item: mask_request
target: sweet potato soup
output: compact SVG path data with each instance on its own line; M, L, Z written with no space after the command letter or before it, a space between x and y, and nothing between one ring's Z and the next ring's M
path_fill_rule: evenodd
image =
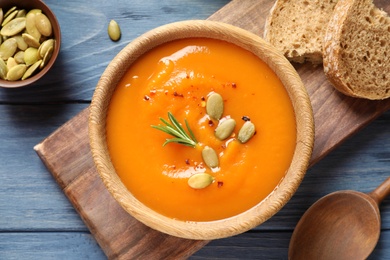
M276 188L288 169L294 152L296 139L296 126L293 108L287 93L279 79L267 65L253 54L232 44L218 40L202 38L177 40L167 43L146 53L130 67L115 90L109 107L107 119L107 139L109 151L114 167L124 184L138 200L154 210L168 217L186 221L206 221L222 219L244 212L263 200ZM174 116L188 135L197 140L193 148L174 141L162 145L173 136L152 126L167 126L161 119L170 124L168 113ZM223 103L223 113L220 119L213 118L207 113L206 108L209 97L217 92ZM235 127L223 140L216 137L216 128L228 119L235 119ZM216 152L218 165L210 167L206 163L202 153L206 146ZM249 130L250 140L241 143L237 138L240 130L248 120L256 127ZM194 174L201 178L193 178L191 185L189 180Z

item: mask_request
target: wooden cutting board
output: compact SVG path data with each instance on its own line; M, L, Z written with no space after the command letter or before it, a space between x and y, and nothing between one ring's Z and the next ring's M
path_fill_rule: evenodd
M209 241L197 241L178 238L163 234L147 227L128 215L110 195L101 181L94 165L90 151L88 135L88 107L57 130L34 148L77 211L109 259L117 258L122 259L138 258L149 259L179 259L188 257L205 245ZM334 90L324 75L321 66L314 67L309 64L295 65L310 95L314 113L316 134L314 150L311 161L311 166L323 157L340 143L390 108L390 100L380 101L371 101L347 97ZM274 1L270 0L235 0L228 4L209 18L211 20L226 22L248 30L258 35L262 35L265 20ZM386 11L390 13L390 3L386 0L380 0L375 3Z

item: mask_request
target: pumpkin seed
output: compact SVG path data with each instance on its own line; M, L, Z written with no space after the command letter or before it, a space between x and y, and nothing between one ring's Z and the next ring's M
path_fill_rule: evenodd
M120 28L118 24L115 20L111 20L109 23L108 28L108 34L111 40L116 41L118 41L119 40L121 36L121 32Z
M36 14L30 11L26 16L26 30L27 34L31 35L34 38L39 42L40 36L41 38L41 34L39 31L36 26L35 19Z
M40 69L42 69L49 61L52 56L54 49L52 45L48 50L43 58L42 62L40 66Z
M3 21L4 13L3 14L3 10L4 9L0 8L0 25Z
M2 60L4 59L0 59L0 78L5 80L6 78L7 72L8 74L8 69L6 63Z
M17 35L12 37L16 40L18 49L22 50L23 51L27 49L28 48L28 44L26 43L21 35Z
M245 143L251 139L255 133L255 125L250 121L246 121L243 125L239 131L237 139L242 143Z
M4 19L5 18L8 16L17 9L17 6L14 6L8 10L4 15Z
M217 154L215 150L212 148L208 146L206 146L202 151L202 156L203 160L207 166L211 168L215 168L219 166L219 159Z
M15 61L19 64L21 64L25 63L24 58L24 51L18 51L14 56Z
M29 66L33 64L42 58L40 58L40 57L37 49L32 47L28 47L30 48L27 48L24 54L24 61L27 66Z
M6 40L0 45L0 56L3 60L7 60L10 57L14 55L17 49L17 44L15 39L11 38L10 38Z
M40 9L31 9L27 14L31 13L29 14L35 14L42 13L42 10Z
M215 135L219 140L223 140L227 138L232 135L233 132L236 125L236 121L234 119L230 118L229 118L220 122L220 123L215 130Z
M52 33L52 26L50 21L46 15L42 13L38 13L36 14L35 15L35 25L40 34L46 36L50 36Z
M28 45L28 46L36 48L39 48L40 44L38 40L34 37L31 35L27 33L23 33L22 36L24 40Z
M17 17L26 17L27 12L26 11L25 9L20 9L22 10L18 10L18 12L16 16Z
M7 64L8 71L9 70L13 67L17 65L18 65L18 64L13 57L11 57L7 60L6 64Z
M214 177L209 174L205 173L197 173L193 175L188 179L188 185L192 188L197 189L201 189L205 188L214 182Z
M206 107L206 111L207 113L212 119L219 120L222 116L224 109L224 104L223 99L221 95L217 93L212 93L207 99Z
M39 46L38 50L41 57L43 58L47 52L50 47L54 48L54 39L49 39L45 41Z
M8 71L7 76L7 80L14 81L21 79L25 72L26 72L27 68L27 66L23 64L20 64L13 67Z
M22 17L18 18L16 18L6 24L0 31L1 35L6 36L13 36L19 33L25 29L26 27L26 18Z
M24 80L30 77L37 71L40 66L42 62L42 60L40 60L38 61L28 68L24 74L21 79Z
M14 19L18 12L16 9L15 11L12 11L14 12L8 14L7 16L7 13L5 17L4 15L4 19L1 25L1 26L5 26L7 24L13 19Z

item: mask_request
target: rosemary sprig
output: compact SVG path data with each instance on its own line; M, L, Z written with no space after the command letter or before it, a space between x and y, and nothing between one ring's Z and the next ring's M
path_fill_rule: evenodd
M160 117L160 121L164 123L164 125L152 125L152 127L156 129L164 132L174 137L175 138L168 139L167 138L163 145L164 146L169 143L176 143L192 147L196 147L197 141L190 127L189 126L188 122L185 118L185 124L188 131L188 133L186 132L182 126L173 115L171 112L168 112L168 118L170 122Z

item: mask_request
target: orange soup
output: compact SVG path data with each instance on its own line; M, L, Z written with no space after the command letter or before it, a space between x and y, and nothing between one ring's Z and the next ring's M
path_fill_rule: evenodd
M107 139L110 156L117 173L130 192L140 201L149 207L165 216L185 221L207 221L227 218L246 211L266 198L277 186L290 166L296 143L296 126L293 108L285 88L272 70L260 59L248 51L229 43L220 40L201 38L192 38L173 41L160 46L146 53L133 64L125 74L113 94L107 115ZM185 130L185 119L198 142L195 148L176 143L162 144L173 137L152 127L161 124L160 117L168 121L168 112L172 114L182 125ZM223 98L224 109L222 117L235 119L236 125L232 134L224 141L215 137L215 130L221 120L212 119L206 112L207 97L212 93L219 93ZM191 176L199 173L207 173L213 177L212 183L205 188L195 189L187 184ZM250 120L256 127L255 135L246 143L242 143L237 140L237 133L246 120ZM201 151L206 146L213 148L217 153L220 166L211 169L203 162Z

